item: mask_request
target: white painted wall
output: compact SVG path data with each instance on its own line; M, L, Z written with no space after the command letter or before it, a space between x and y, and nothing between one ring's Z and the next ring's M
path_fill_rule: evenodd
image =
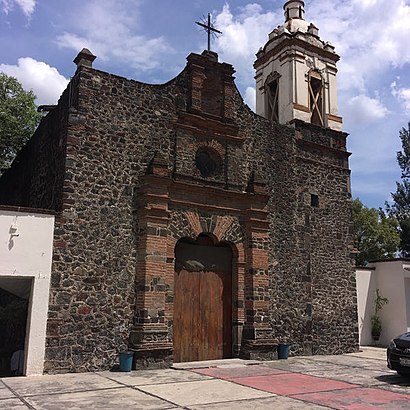
M405 284L405 288L406 306L407 327L407 332L410 332L410 288L410 277L407 277L405 274L405 278L404 280ZM407 275L409 274L408 272Z
M356 269L356 275L358 310L359 340L359 345L367 345L372 344L371 330L370 323L370 318L374 311L373 296L376 290L374 269L370 268L364 268L360 269Z
M54 216L21 210L17 212L0 208L0 278L20 279L18 278L32 279L33 283L31 292L26 335L25 358L25 375L37 375L43 373L43 367L45 347L46 327L48 308L52 255L54 223Z
M380 315L382 322L383 329L380 341L383 345L387 345L392 338L407 331L406 308L406 302L404 280L404 270L402 261L397 261L393 262L376 263L376 268L378 286L383 296L389 298L389 303L383 307Z
M375 344L371 336L371 317L374 313L374 302L376 295L376 289L379 289L381 296L388 298L389 303L385 305L379 314L382 322L382 333L378 344L386 346L391 339L407 331L410 324L408 314L410 310L410 272L406 269L410 269L410 262L402 259L372 263L366 268L360 268L356 269L357 290L358 300L359 330L359 341L361 345L370 345Z

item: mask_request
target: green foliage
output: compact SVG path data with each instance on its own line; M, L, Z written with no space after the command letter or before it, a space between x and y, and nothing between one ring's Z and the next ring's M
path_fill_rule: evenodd
M406 257L410 256L410 122L407 129L403 128L399 133L403 150L397 153L397 161L401 170L401 182L396 182L396 192L392 193L393 203L391 206L386 203L386 209L389 215L393 216L397 219L399 224L401 241L400 245L400 249L402 256Z
M372 316L371 319L371 333L374 338L378 338L380 336L382 328L382 326L380 318L377 316Z
M387 297L385 297L381 296L380 291L377 287L376 292L376 297L374 302L375 304L375 316L378 316L379 311L380 312L384 305L388 304L389 301Z
M4 73L0 73L0 171L9 167L17 152L21 149L32 134L37 126L41 118L41 114L36 112L36 107L34 102L36 98L32 91L25 91L15 77L8 76Z
M374 301L375 308L375 312L373 316L371 318L371 332L373 337L377 339L378 339L381 333L382 327L381 320L379 316L379 312L380 312L384 305L388 304L388 298L382 296L379 289L376 289L376 297Z
M369 261L388 258L393 258L398 250L400 242L400 236L398 230L398 225L397 220L393 217L388 217L383 211L365 207L359 199L355 199L352 204L353 214L353 222L355 246L359 252L356 257L356 264L360 266L366 265Z

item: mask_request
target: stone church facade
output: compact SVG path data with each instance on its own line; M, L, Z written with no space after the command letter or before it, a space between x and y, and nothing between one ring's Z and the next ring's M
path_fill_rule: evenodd
M1 204L52 210L56 213L44 368L45 372L76 372L110 368L116 363L118 351L127 347L135 351L135 367L169 366L172 362L237 357L256 359L275 359L277 343L290 343L292 355L333 354L355 351L358 343L355 275L352 254L350 175L345 137L337 111L335 74L338 57L331 46L321 41L315 27L304 22L304 1L289 1L284 5L286 23L271 33L268 43L258 53L256 63L257 115L245 105L235 85L232 65L219 62L216 53L189 54L184 71L164 85L147 85L92 68L94 57L86 48L76 57L77 71L56 106L43 119L38 129L0 181Z

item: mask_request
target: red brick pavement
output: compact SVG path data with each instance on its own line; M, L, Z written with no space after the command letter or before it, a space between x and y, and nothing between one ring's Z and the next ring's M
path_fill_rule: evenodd
M336 391L320 392L292 396L292 398L330 407L336 409L362 410L366 409L390 409L394 410L403 409L410 409L410 396L375 388L358 388L360 389L340 390Z
M335 409L361 410L366 409L410 409L410 396L377 388L365 388L359 385L335 380L276 369L258 365L250 366L196 369L191 370L197 373L233 382L241 385L307 402L325 406Z

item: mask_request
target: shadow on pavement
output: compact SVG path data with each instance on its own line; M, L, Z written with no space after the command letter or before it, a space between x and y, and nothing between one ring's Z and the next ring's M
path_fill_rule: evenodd
M395 374L384 374L386 375L377 376L376 379L382 382L387 383L391 385L406 386L410 386L410 376L404 377L406 376L402 376Z

